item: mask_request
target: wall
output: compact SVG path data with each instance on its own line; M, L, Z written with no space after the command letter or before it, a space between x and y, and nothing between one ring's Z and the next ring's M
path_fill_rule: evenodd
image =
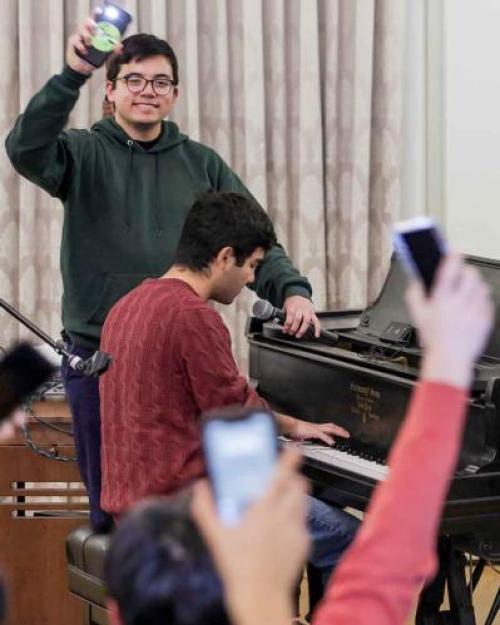
M454 246L465 252L500 259L500 36L500 2L496 0L444 0L444 66L445 70L444 97L445 208L444 223L448 236Z

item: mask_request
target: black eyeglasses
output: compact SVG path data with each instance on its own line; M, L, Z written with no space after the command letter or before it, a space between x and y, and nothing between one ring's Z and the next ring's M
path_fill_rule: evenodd
M161 76L153 79L148 79L139 74L130 74L116 79L114 81L122 80L124 81L130 93L135 94L139 94L143 92L150 82L153 90L156 95L163 96L169 95L175 86L174 82L170 78Z

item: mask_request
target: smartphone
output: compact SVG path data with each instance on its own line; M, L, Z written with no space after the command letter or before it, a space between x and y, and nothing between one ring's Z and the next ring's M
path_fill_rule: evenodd
M97 7L95 11L94 18L96 25L96 31L92 39L92 45L88 48L86 53L82 54L75 50L80 57L95 67L100 67L112 52L117 44L120 40L132 18L130 14L120 7L111 3L105 2L102 7Z
M55 372L55 368L50 362L27 343L21 343L9 350L0 362L0 422L8 418L14 409L18 406Z
M394 246L404 268L410 275L420 278L423 282L427 293L431 290L437 268L443 256L447 254L447 245L436 223L431 217L421 216L393 225L393 238Z
M275 465L278 451L277 432L274 418L270 413L260 409L248 410L236 409L209 413L203 427L203 444L208 473L214 493L218 513L223 523L230 526L237 524L250 504L263 495L270 481Z

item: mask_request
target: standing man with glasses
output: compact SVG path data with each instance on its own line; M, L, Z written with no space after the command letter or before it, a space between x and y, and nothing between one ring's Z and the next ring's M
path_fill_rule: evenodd
M101 329L106 315L116 301L148 277L159 277L170 267L186 215L198 196L209 190L237 192L247 197L252 196L237 176L213 149L189 139L173 122L163 120L171 113L179 95L179 77L176 55L167 42L149 34L128 36L117 48L107 64L106 96L114 109L114 117L102 119L87 130L64 129L84 85L95 69L76 54L86 52L95 28L95 22L89 18L68 41L65 66L61 74L53 76L31 100L6 140L7 154L18 172L64 203L64 216L61 253L61 268L64 289L62 315L65 336L73 353L87 359L99 346ZM89 493L92 526L98 531L110 528L111 518L100 509L101 470L100 465L100 422L98 380L83 377L63 363L63 375L74 422L75 440L80 471ZM266 255L253 286L258 295L286 310L285 332L301 336L312 323L319 333L319 323L313 309L310 284L295 268L280 245L275 245Z

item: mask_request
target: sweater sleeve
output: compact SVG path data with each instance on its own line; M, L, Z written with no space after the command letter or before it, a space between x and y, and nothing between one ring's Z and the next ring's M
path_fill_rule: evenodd
M192 395L195 399L200 412L232 405L262 407L268 410L268 405L250 385L247 379L240 374L232 354L230 335L219 314L213 309L201 308L185 312L179 338L181 356Z
M299 295L311 299L312 289L309 282L295 267L280 244L276 244L267 254L257 270L255 282L250 288L256 291L258 296L268 300L276 306L281 307L288 296ZM242 194L257 203L257 201L239 178L218 155L218 171L215 186L218 191L231 191Z
M67 135L63 131L70 113L78 99L81 86L86 82L87 77L66 66L61 74L53 76L39 92L32 97L24 113L19 116L14 127L6 139L6 151L15 169L22 175L45 190L53 196L63 198L73 163L70 143Z
M443 503L458 454L465 415L466 393L458 388L431 382L423 382L414 392L407 418L389 459L390 473L386 481L377 488L360 531L343 561L339 566L313 619L313 625L403 625L421 588L436 569L435 542Z

